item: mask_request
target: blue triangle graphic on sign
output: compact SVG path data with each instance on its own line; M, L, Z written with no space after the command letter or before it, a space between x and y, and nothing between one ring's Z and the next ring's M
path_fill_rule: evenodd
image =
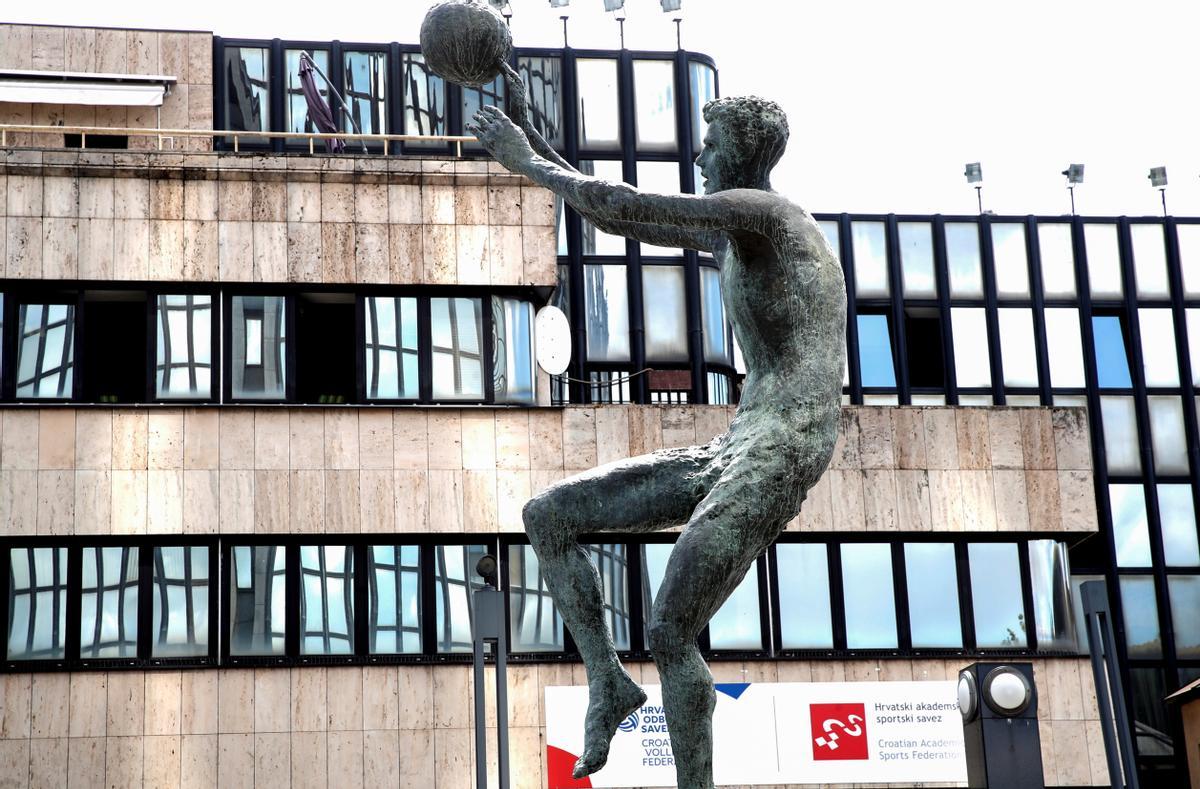
M732 698L736 700L744 693L751 683L714 683L715 690L724 693Z

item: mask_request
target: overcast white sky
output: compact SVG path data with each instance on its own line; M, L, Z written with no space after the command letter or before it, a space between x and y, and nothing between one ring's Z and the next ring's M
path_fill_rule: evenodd
M812 211L974 213L975 195L962 176L964 162L983 162L985 207L1001 213L1067 213L1069 204L1061 172L1071 161L1087 164L1086 182L1075 191L1080 214L1160 214L1159 197L1145 176L1152 165L1169 167L1168 208L1176 215L1200 215L1200 100L1196 47L1200 5L1194 0L1141 0L1136 3L1101 0L1008 0L1002 3L967 0L824 0L684 0L683 46L713 56L719 66L722 95L754 93L779 101L788 112L792 131L790 148L776 173L775 187ZM157 0L120 0L111 4L65 0L53 3L8 4L0 19L13 22L211 30L221 36L416 42L420 21L431 0L257 3L240 0L168 3ZM543 0L512 0L514 39L519 46L561 46L560 12ZM627 0L626 44L631 48L674 49L674 26L655 0ZM571 45L610 48L618 46L617 24L597 0L571 0Z

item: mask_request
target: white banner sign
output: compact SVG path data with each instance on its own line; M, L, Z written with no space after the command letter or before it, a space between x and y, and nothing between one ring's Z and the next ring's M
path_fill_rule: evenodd
M967 776L962 727L953 680L924 682L795 683L717 683L717 703L713 720L715 781L719 785L966 782ZM586 687L546 687L548 789L572 789L576 787L675 787L674 759L658 686L644 686L649 700L622 723L613 739L607 766L587 779L573 780L571 770L582 749L588 696Z

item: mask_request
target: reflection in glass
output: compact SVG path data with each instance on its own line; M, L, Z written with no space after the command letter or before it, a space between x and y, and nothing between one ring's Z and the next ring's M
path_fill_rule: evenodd
M1113 537L1115 546L1117 565L1121 567L1148 567L1152 565L1144 490L1142 484L1109 484L1109 495L1113 526Z
M138 562L138 547L84 547L82 554L82 590L80 639L80 658L110 658L137 657Z
M536 131L553 147L560 147L562 143L562 71L561 58L549 56L545 57L523 57L517 58L517 70L524 84L528 96L530 120Z
M1028 543L1033 611L1039 650L1057 650L1072 651L1076 649L1074 615L1071 603L1069 562L1066 543L1054 540L1032 540Z
M874 387L894 387L896 384L889 325L888 319L886 315L860 313L857 317L861 379L863 386Z
M1189 297L1200 297L1200 224L1178 224L1176 228L1180 262L1180 266L1182 273L1184 296Z
M284 653L286 620L286 559L284 546L235 546L231 548L229 600L229 654L234 655L279 655Z
M546 587L537 556L530 545L509 545L508 583L511 647L514 651L532 652L545 651L561 651L563 647L563 622Z
M387 52L367 51L346 51L343 56L344 90L343 97L350 108L350 115L354 123L347 119L344 112L338 114L343 118L342 128L349 132L359 131L364 134L384 134L388 132L387 123L386 92L388 64Z
M243 47L225 47L224 52L223 77L225 84L225 128L234 131L269 131L270 88L269 83L269 50L265 48Z
M692 119L693 149L697 152L701 151L703 137L706 131L707 125L703 117L703 108L707 102L716 98L716 73L712 68L705 64L690 60L689 65L690 88L690 102Z
M18 309L18 346L16 396L20 398L70 398L73 393L75 315L75 305L53 304L21 304Z
M300 649L302 654L322 655L352 654L354 650L353 637L353 577L354 571L352 550L345 546L300 546Z
M1025 308L1002 308L997 311L1004 378L1004 384L1009 387L1036 387L1038 383L1037 362L1033 327L1032 310Z
M649 625L653 608L653 604L664 576L667 562L674 545L663 543L649 543L641 545L642 577L642 588L641 592L644 621Z
M893 648L897 646L897 633L893 571L890 545L885 543L849 543L841 545L841 557L847 649Z
M464 86L460 86L461 98L461 110L464 123L469 122L479 110L486 106L506 107L506 85L502 76L498 76L491 81L477 88Z
M234 296L232 300L232 389L234 398L255 399L282 399L285 395L286 333L286 309L284 297Z
M983 298L983 287L980 258L979 229L975 223L950 222L945 225L945 233L950 290L952 298Z
M323 73L329 76L329 51L321 49L285 49L286 70L285 131L299 133L315 133L319 131L308 116L308 105L302 89L299 73L301 53L307 52L316 66ZM314 73L314 80L319 94L326 103L331 105L336 117L342 114L341 108L330 98L327 83L318 75Z
M776 549L779 596L779 616L783 649L829 649L833 648L832 612L829 581L827 546L823 544L791 543L777 543Z
M445 82L426 67L423 55L416 53L406 53L402 57L402 73L404 112L404 133L408 135L446 135L446 130Z
M1139 328L1146 386L1151 387L1178 387L1180 383L1172 310L1168 309L1142 309L1138 310Z
M1176 654L1179 658L1188 659L1200 658L1200 616L1196 616L1200 608L1200 576L1190 576L1177 575L1168 577L1169 596L1174 630Z
M627 650L631 647L629 630L631 611L628 584L628 558L626 545L619 543L585 545L601 580L606 623L617 650Z
M1103 583L1106 579L1101 575L1072 575L1070 578L1072 598L1072 606L1076 631L1077 651L1081 654L1089 654L1089 640L1086 617L1084 611L1081 587L1083 583L1091 581L1099 581Z
M1051 386L1057 388L1081 388L1085 386L1085 377L1082 352L1082 344L1078 311L1074 308L1046 308L1044 312L1047 340Z
M481 399L484 395L482 360L482 308L480 299L431 297L432 389L434 399Z
M637 165L637 181L639 191L672 195L680 193L680 173L678 164L671 162L651 162L639 161ZM643 256L671 256L678 257L682 255L682 249L663 247L642 242L641 249Z
M899 222L898 227L902 273L903 296L910 298L937 298L937 289L934 271L931 227L928 223L918 222Z
M1170 294L1167 270L1164 228L1161 224L1143 224L1137 223L1130 225L1131 238L1136 280L1136 290L1139 298L1169 298Z
M1099 224L1089 223L1084 226L1084 236L1091 295L1093 299L1119 299L1123 295L1116 225L1108 223Z
M151 654L155 657L173 657L202 656L209 652L209 548L205 546L175 547L155 547L153 555L152 591L152 637Z
M1155 469L1158 474L1164 476L1174 475L1186 476L1189 470L1186 433L1181 399L1176 395L1148 397L1151 434Z
M1025 226L1017 223L996 223L991 226L997 294L1001 298L1024 298L1029 296L1029 279L1026 249Z
M440 653L457 652L470 652L472 648L473 591L483 588L484 582L475 571L477 563L488 551L487 545L446 545L434 547L435 567L434 587L436 651Z
M989 346L984 308L973 308L953 307L951 311L951 322L953 335L955 370L958 388L987 387L992 383L988 350Z
M701 292L701 315L703 327L703 337L705 360L709 362L730 363L730 352L723 305L721 295L720 275L717 269L703 266L699 268Z
M7 659L14 660L59 659L65 657L68 558L66 548L35 547L9 549L10 567L8 582L8 626Z
M420 653L421 649L420 569L419 548L414 545L373 545L369 547L368 594L368 627L369 649L372 654Z
M670 150L676 146L676 118L674 94L674 62L669 60L633 60L635 119L637 147L641 149Z
M1157 485L1159 512L1165 564L1169 566L1200 566L1200 543L1198 543L1197 526L1191 485L1187 484L1173 484L1165 483Z
M905 543L904 548L906 582L909 605L909 620L913 648L957 648L962 646L962 635L958 593L957 565L954 545L950 543Z
M714 405L727 405L732 404L730 379L728 375L722 373L708 372L706 375L706 380L708 396L708 403Z
M976 641L978 648L1022 648L1027 646L1026 625L1017 545L1013 543L970 543L968 547Z
M1071 225L1064 223L1043 223L1038 226L1038 236L1042 274L1043 291L1046 298L1074 298L1076 291L1075 282L1074 258Z
M1141 469L1135 407L1132 397L1101 397L1101 411L1105 448L1107 459L1107 469L1110 475L1138 475Z
M614 59L600 59L582 58L577 61L579 148L584 149L594 148L611 149L619 147L620 139L618 101L617 64Z
M645 355L648 362L687 361L688 352L686 299L684 281L685 267L677 265L654 265L642 267L643 293L654 294L653 298L643 300L643 321L645 332Z
M1200 388L1200 308L1187 308L1185 314L1189 351L1190 366L1194 385Z
M625 265L584 265L584 294L587 336L587 360L592 361L622 362L630 359L628 301L628 287Z
M1123 330L1120 318L1116 316L1093 316L1093 333L1096 357L1098 385L1102 388L1128 388L1132 386Z
M159 295L156 300L156 366L155 370L156 396L163 399L174 398L211 398L212 372L212 295Z
M829 244L835 258L840 259L840 227L838 221L821 220L817 223Z
M887 298L890 292L888 274L885 226L883 222L865 221L856 221L851 225L854 260L854 272L857 296L861 298Z
M364 301L365 365L365 378L366 394L369 399L416 399L419 395L419 373L417 299L413 297L366 297Z
M534 375L534 308L531 302L516 299L493 296L491 301L493 314L493 387L495 402L506 403L535 404Z
M626 256L626 238L601 232L585 218L582 222L582 255L603 255ZM579 166L581 174L592 176L611 183L623 183L622 163L618 160L582 160Z
M1131 658L1158 658L1162 656L1162 651L1158 615L1158 611L1153 578L1148 576L1121 576L1119 580L1123 613L1127 654Z
M759 590L757 565L752 563L742 580L714 615L709 624L710 649L745 650L757 650L762 648L762 628L759 610Z

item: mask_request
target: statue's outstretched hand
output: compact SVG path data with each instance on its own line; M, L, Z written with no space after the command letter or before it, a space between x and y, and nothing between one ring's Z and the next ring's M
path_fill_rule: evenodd
M484 147L495 159L509 170L515 172L522 172L535 155L525 134L500 110L493 106L486 106L474 114L474 123L466 126L467 131L476 136Z

